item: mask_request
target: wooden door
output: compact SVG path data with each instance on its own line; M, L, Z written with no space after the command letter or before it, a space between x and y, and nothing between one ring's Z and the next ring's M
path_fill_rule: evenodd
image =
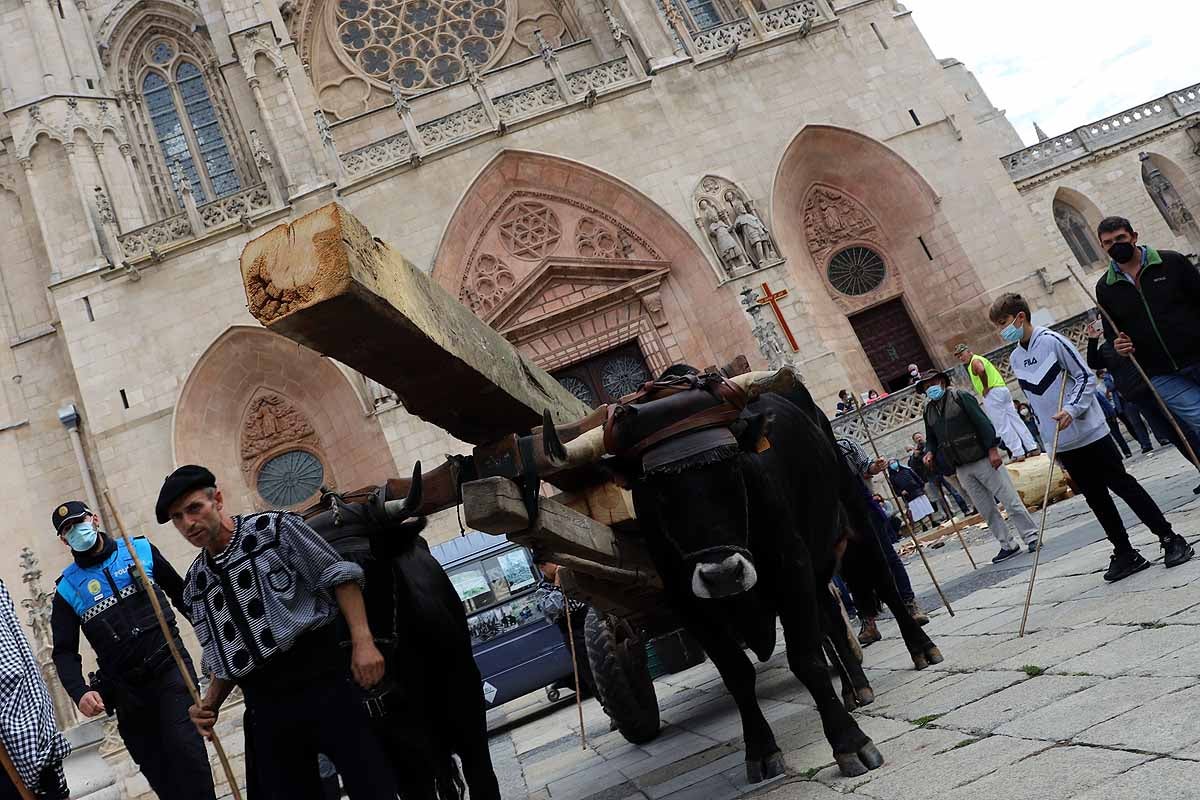
M881 387L889 392L909 386L908 364L914 363L923 371L935 367L901 299L897 298L854 315L848 318L865 352L880 381ZM863 390L874 387L857 387Z
M633 392L652 377L638 344L634 341L553 373L554 377L574 395L592 407L615 402L622 396Z

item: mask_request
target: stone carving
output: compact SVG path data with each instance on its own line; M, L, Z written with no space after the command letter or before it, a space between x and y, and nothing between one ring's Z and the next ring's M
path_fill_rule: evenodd
M479 316L483 317L495 310L503 299L516 283L515 275L508 266L493 255L485 253L480 255L465 277L458 298Z
M329 121L321 109L314 110L314 117L321 144L327 147L334 146L335 142Z
M566 30L566 26L558 15L548 12L544 12L535 16L527 16L518 21L514 27L513 39L524 47L532 54L545 56L542 48L543 44L552 49L562 46L562 38Z
M778 369L784 366L793 364L792 354L781 337L780 332L775 322L763 313L765 306L760 304L758 294L752 287L746 287L740 292L741 300L746 312L751 317L752 333L767 364L770 369Z
M266 263L265 257L261 256L252 263L250 271L245 280L249 309L252 315L264 321L272 320L287 313L294 307L308 302L312 298L313 288L307 285L283 289L261 273Z
M1152 200L1173 233L1183 236L1185 229L1191 227L1195 220L1191 212L1170 180L1154 162L1149 153L1141 152L1140 157L1143 181Z
M580 219L576 229L576 237L577 251L582 257L613 259L620 257L618 241L609 227L590 216L586 216Z
M508 207L500 219L499 234L501 241L510 254L520 259L534 261L546 256L554 250L561 237L561 227L558 217L548 206L538 202L519 201Z
M610 30L615 43L620 44L625 40L631 37L626 30L615 16L611 8L606 4L602 10Z
M407 132L402 132L372 144L341 155L341 159L348 174L352 177L377 170L394 164L410 162L415 153Z
M822 255L844 242L863 240L877 240L878 228L866 210L857 200L829 186L816 185L810 192L804 208L804 220L805 232L809 247L814 255Z
M723 265L732 278L734 269L749 267L758 268L779 261L779 250L773 236L747 195L734 182L709 174L701 180L694 194L694 200L698 214L697 223L708 237ZM737 252L730 251L728 240L716 241L717 234L723 235L727 230L737 244ZM722 242L726 247L720 249Z
M644 296L643 301L643 305L652 323L657 327L663 327L667 325L668 321L664 309L663 301L660 293L656 291Z
M249 131L249 141L251 150L256 166L261 170L271 168L273 163L271 158L257 130L253 129Z
M736 237L728 213L719 208L708 198L701 198L698 207L701 213L702 227L706 231L719 259L727 274L732 277L737 270L747 266L748 260L740 242Z
M252 461L261 455L282 445L295 443L315 435L315 431L302 412L284 398L276 394L265 394L252 401L246 412L242 426L240 452L244 469L249 470Z
M737 199L732 203L737 212L734 222L734 226L750 259L758 266L777 260L779 256L772 235L748 201Z
M341 80L322 87L318 95L320 107L340 120L344 120L367 110L371 92L371 88L367 81L357 76L348 76Z
M557 57L552 46L539 28L532 31L536 44L536 48L535 52L540 54L541 58L548 66L557 61Z
M611 86L633 80L636 76L628 60L624 57L567 74L567 83L570 90L577 95L582 95L588 92L597 93Z
M102 224L110 224L115 223L115 215L110 200L102 188L98 186L94 188L95 200L98 216Z
M493 102L501 118L508 120L529 115L543 110L560 106L564 102L555 80L550 80L497 97Z
M23 570L22 579L27 586L29 597L21 601L21 606L28 611L28 623L33 633L33 651L50 694L59 728L64 729L75 724L76 720L75 706L59 681L52 659L52 647L51 618L54 593L45 591L41 584L42 572L38 565L38 561L31 548L25 547L20 552L20 564Z

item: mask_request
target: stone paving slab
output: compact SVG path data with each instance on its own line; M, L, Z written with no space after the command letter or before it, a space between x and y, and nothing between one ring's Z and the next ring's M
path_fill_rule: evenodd
M1077 736L1084 731L1169 693L1179 691L1195 683L1182 679L1155 679L1124 676L1112 679L1103 679L1092 687L1020 716L996 728L994 732L1006 735L1054 741L1065 741Z
M1091 677L1040 675L968 704L940 717L937 721L938 727L953 728L977 734L990 733L1000 726L1021 716L1096 685L1102 679Z
M1200 784L1200 763L1170 759L1157 759L1134 768L1097 787L1077 796L1074 800L1172 800L1195 800Z
M878 708L874 705L867 707L867 713L874 715L884 715L897 719L911 720L942 715L1027 679L1026 673L1013 671L982 671L957 675L948 675L945 680L936 682L929 686L930 690L912 701L890 704L885 703Z
M1032 643L1032 646L994 664L994 668L1005 669L1018 669L1027 665L1034 665L1048 670L1067 660L1100 647L1134 632L1137 628L1099 624L1066 630L1052 629L1036 631L1014 641Z
M900 744L899 740L909 733L920 729L906 722L880 717L858 716L859 726L872 740L883 754L888 763L901 763L911 757L908 743ZM784 755L785 762L790 772L802 774L829 766L834 763L831 747L824 737L818 721L816 732L800 745L784 738L777 740ZM913 746L936 739L937 737L919 739ZM954 737L946 736L947 740Z
M962 740L962 735L956 732L910 727L908 731L889 741L877 744L885 759L884 766L869 774L879 777L898 771L952 748ZM855 787L866 778L849 779L843 778L834 763L829 745L825 742L820 742L784 756L788 769L793 772L816 777L828 783L837 784L836 788L846 790Z
M972 800L1069 800L1082 791L1098 786L1103 786L1115 777L1149 760L1152 756L1095 749L1085 747L1058 747L1038 753L1017 763L1006 769L1002 769L936 797L954 800L965 798Z
M1054 668L1054 672L1098 674L1111 677L1132 673L1152 661L1200 641L1200 628L1181 626L1164 626L1166 627L1137 630L1084 654L1063 662Z
M1087 729L1074 739L1079 743L1165 754L1181 751L1200 740L1200 727L1196 723L1200 716L1200 686L1193 686L1183 690L1165 695L1107 721Z

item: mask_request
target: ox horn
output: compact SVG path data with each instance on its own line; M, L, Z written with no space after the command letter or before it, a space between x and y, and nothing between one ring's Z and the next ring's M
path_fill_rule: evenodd
M417 461L414 466L411 484L408 494L405 498L387 501L383 504L385 516L393 522L399 522L413 515L422 504L423 496L421 462Z
M542 436L543 452L554 471L564 471L581 467L597 462L606 454L604 440L604 430L603 426L586 431L567 443L562 442L548 410L545 410L543 416Z
M737 385L746 392L751 401L766 393L785 393L795 391L802 385L802 380L799 374L790 366L785 366L775 371L756 371L732 377L730 381Z

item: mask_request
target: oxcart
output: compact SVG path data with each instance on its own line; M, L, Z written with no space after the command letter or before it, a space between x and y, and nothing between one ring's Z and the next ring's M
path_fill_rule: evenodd
M557 470L554 448L604 423L603 409L594 412L402 256L376 238L341 206L332 203L250 241L242 253L241 267L250 313L269 329L352 368L395 392L407 411L471 445L471 452L452 455L443 463L407 478L386 481L388 497L406 497L414 480L421 480L421 515L461 506L467 527L504 536L561 565L562 584L570 596L594 606L587 625L588 654L607 709L624 735L632 741L645 741L658 734L659 714L643 646L645 637L677 628L662 596L662 583L639 537L630 494L597 468ZM542 437L542 424L555 423L558 436Z

